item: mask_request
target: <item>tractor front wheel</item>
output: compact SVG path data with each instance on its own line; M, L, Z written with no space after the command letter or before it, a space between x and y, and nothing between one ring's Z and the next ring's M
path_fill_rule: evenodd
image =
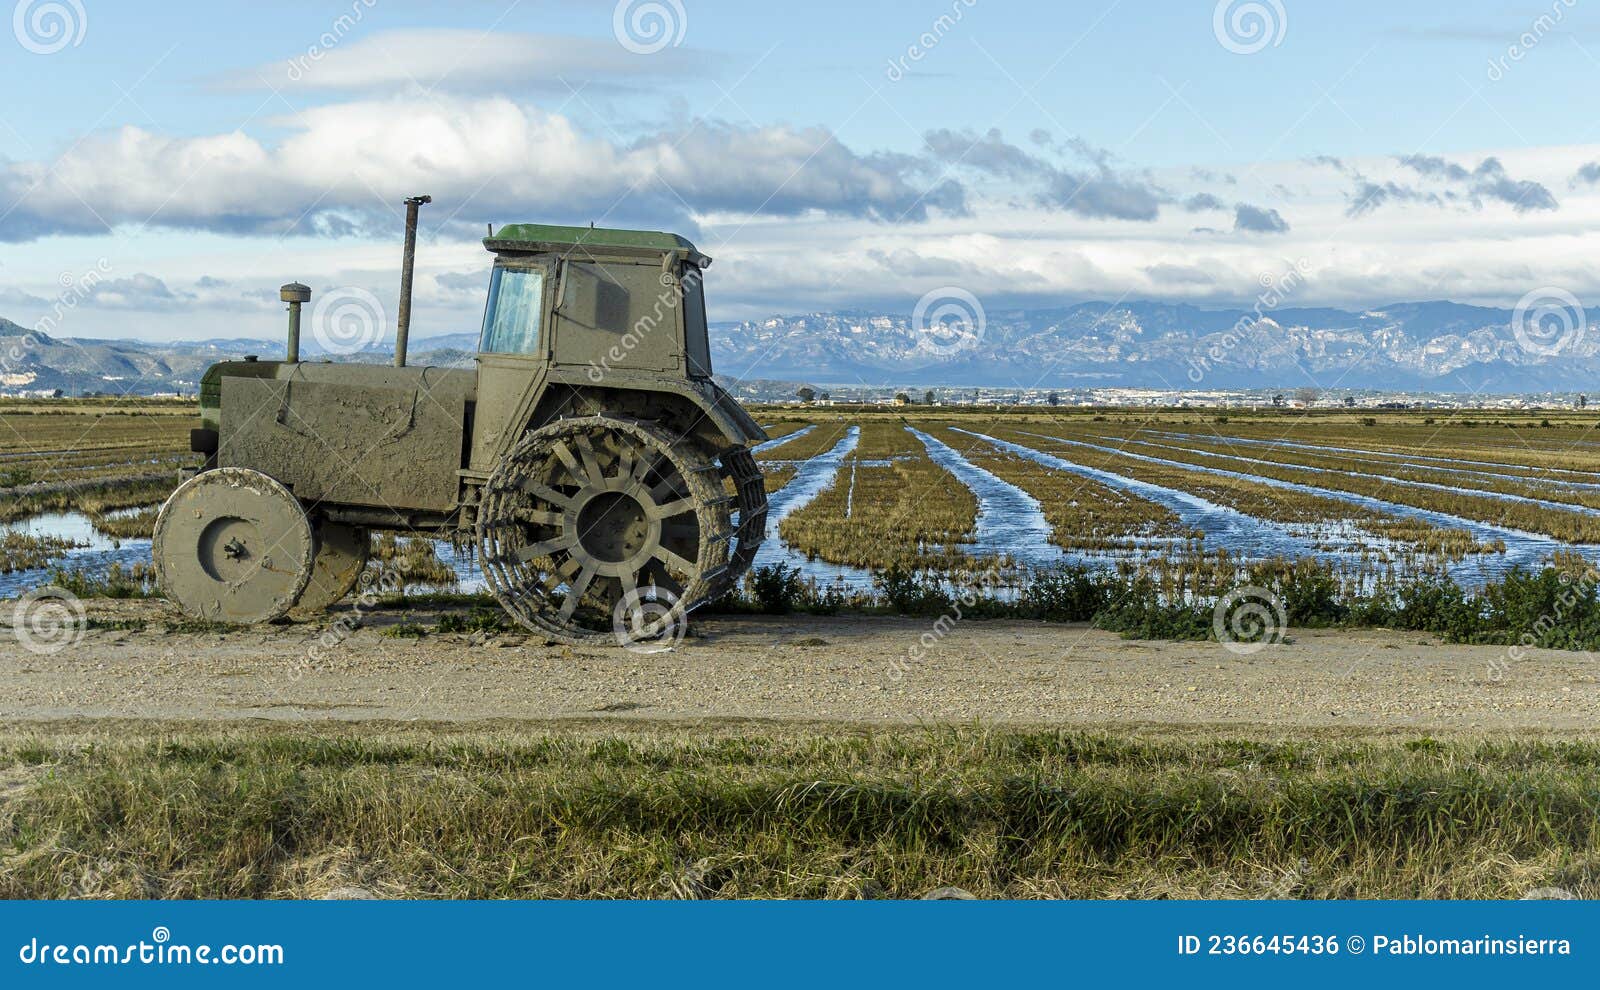
M237 624L263 623L282 617L302 595L311 575L315 544L311 524L301 505L285 487L270 477L254 470L230 467L203 472L183 483L168 499L159 512L153 533L152 554L159 585L167 598L195 618Z

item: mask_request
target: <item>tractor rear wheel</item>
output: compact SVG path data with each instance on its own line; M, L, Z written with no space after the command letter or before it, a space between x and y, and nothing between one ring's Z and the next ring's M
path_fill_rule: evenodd
M737 494L739 514L735 545L730 566L711 593L713 600L734 590L738 582L749 569L764 539L767 523L767 496L764 477L754 457L748 449L740 448L723 456L722 461L725 475L731 479Z
M371 539L368 529L361 527L323 521L316 532L317 546L309 582L293 608L298 610L322 611L342 600L354 589L369 559Z
M283 485L258 471L228 467L200 473L182 484L166 501L159 513L153 532L152 555L159 585L167 598L193 617L236 624L264 623L284 616L304 592L311 574L315 545L310 521L300 504Z
M570 643L633 642L637 639L681 634L687 612L708 599L727 573L732 533L731 512L735 499L724 493L718 463L652 424L607 415L563 420L528 434L500 463L483 490L476 528L477 544L489 587L503 607L524 626Z

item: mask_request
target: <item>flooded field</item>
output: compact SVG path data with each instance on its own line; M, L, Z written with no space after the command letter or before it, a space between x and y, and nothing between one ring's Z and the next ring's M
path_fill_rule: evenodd
M1317 559L1357 584L1421 574L1448 575L1465 586L1480 585L1515 566L1537 567L1562 550L1600 563L1600 446L1591 435L1597 419L1580 413L1425 416L1413 413L1132 411L1031 409L1005 412L921 407L859 409L786 407L758 411L773 438L757 448L771 499L767 537L756 564L794 567L818 585L864 590L888 569L948 577L982 571L1012 582L1063 563L1150 573L1244 566L1255 561ZM15 595L50 581L55 569L96 573L148 563L152 515L185 462L192 408L171 403L132 410L87 408L46 414L13 406L0 410L0 548L0 594ZM470 555L430 541L407 552L433 561L418 574L422 586L474 591L483 583Z

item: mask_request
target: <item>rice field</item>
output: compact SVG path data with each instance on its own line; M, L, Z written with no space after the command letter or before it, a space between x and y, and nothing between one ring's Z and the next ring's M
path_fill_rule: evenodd
M772 502L767 543L757 563L798 567L811 580L866 588L889 570L953 578L982 571L1018 584L1030 571L1065 562L1168 580L1173 573L1241 571L1259 563L1317 560L1357 587L1419 574L1449 576L1466 586L1482 585L1514 566L1538 567L1562 551L1600 562L1600 418L1584 412L1517 414L1263 410L970 409L914 407L756 408L771 438L756 449ZM17 594L53 568L131 567L146 559L154 511L189 462L187 430L197 422L191 403L151 402L0 402L0 534L9 564L1 590ZM454 554L390 540L377 548L379 558L404 560L420 581L452 587L466 561Z
M1590 562L1600 560L1600 419L1574 412L1504 421L1442 414L1278 411L1241 414L1189 411L911 409L826 409L812 419L793 409L773 428L793 437L761 453L764 465L807 471L808 459L824 459L853 424L860 440L801 505L791 505L769 533L785 552L763 551L823 580L902 569L950 574L1063 560L1160 575L1205 566L1239 570L1255 563L1318 560L1358 587L1420 574L1447 575L1465 584L1480 584L1518 565L1536 568L1564 550ZM1015 545L984 538L1003 522Z
M48 581L54 567L82 567L100 574L110 566L131 567L148 560L148 541L156 510L176 484L179 468L194 462L187 431L200 424L192 402L132 398L125 400L0 401L0 575L0 593L15 594Z

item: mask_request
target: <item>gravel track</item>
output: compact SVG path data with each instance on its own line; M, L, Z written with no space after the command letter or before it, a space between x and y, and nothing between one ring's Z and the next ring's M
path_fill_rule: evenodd
M1600 666L1590 654L1531 650L1514 659L1501 647L1440 645L1411 633L1293 630L1290 642L1240 657L1213 643L1135 642L1082 627L1008 621L965 621L936 631L933 620L845 617L707 617L676 651L643 656L616 648L568 648L523 635L430 635L418 641L381 635L403 617L380 612L341 643L325 635L327 620L222 633L166 632L178 618L159 602L95 602L92 618L147 623L146 631L90 629L77 644L51 655L28 652L0 625L0 720L11 722L114 719L235 720L606 721L752 719L782 722L901 723L971 722L1095 727L1140 725L1395 728L1433 731L1539 730L1570 735L1600 727ZM432 614L414 612L403 619L431 626ZM921 638L930 644L916 660L908 654Z

